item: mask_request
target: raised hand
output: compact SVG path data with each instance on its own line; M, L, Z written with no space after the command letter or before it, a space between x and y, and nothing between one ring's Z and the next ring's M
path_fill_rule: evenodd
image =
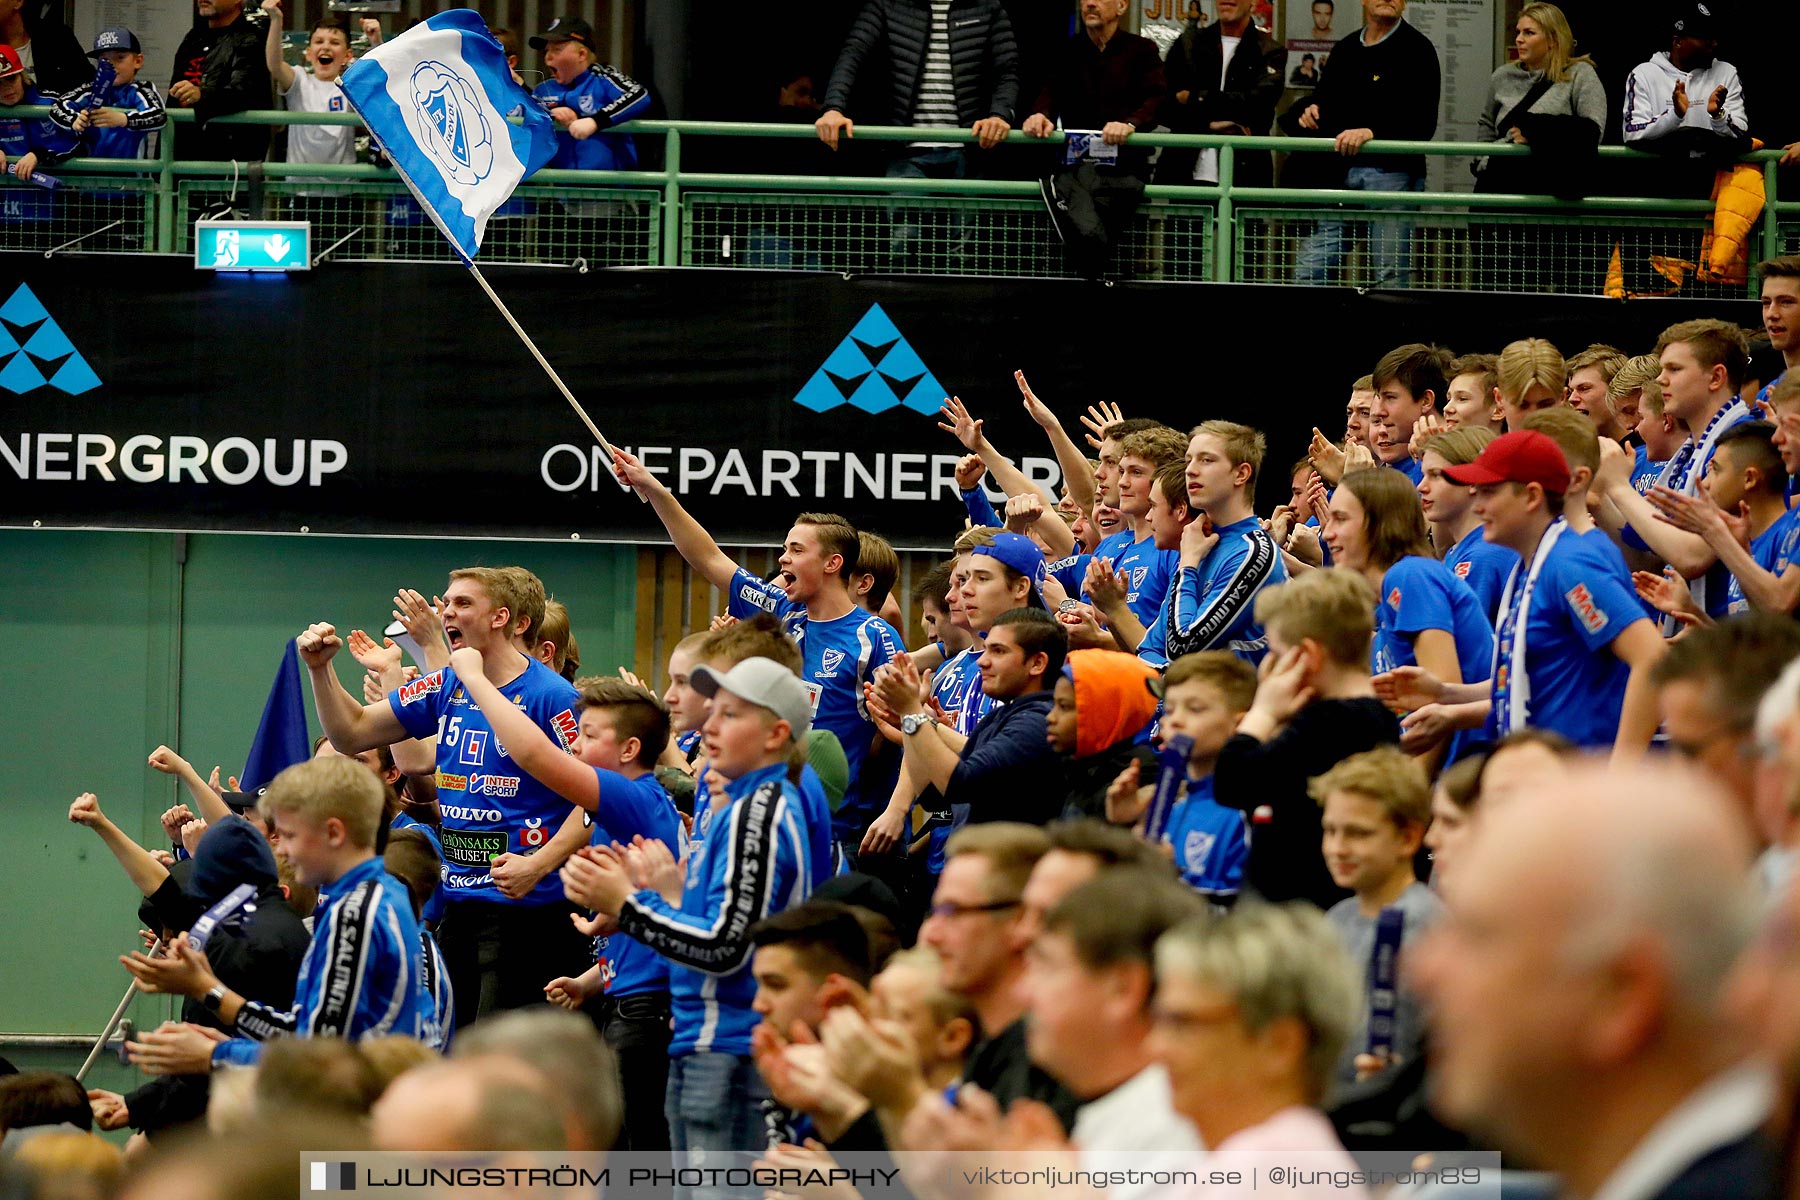
M316 669L327 667L342 644L332 624L320 622L311 625L296 638L298 652L306 666Z
M163 812L160 818L161 825L170 842L179 844L182 827L196 819L187 805L178 803Z
M1007 531L1024 534L1044 515L1044 505L1041 497L1034 493L1027 492L1007 498L1003 517Z
M148 765L159 772L174 775L184 774L184 770L191 770L189 764L176 752L166 745L159 745L149 756Z
M401 588L393 599L393 617L401 623L416 643L422 647L443 639L443 629L441 617L443 601L434 595L429 602L418 590Z
M1080 419L1087 432L1086 440L1095 450L1099 450L1103 442L1105 429L1125 419L1122 411L1116 403L1103 401L1088 407L1087 412Z
M403 656L402 650L392 639L384 637L382 643L378 645L368 633L361 629L351 629L346 645L353 658L368 671L378 676L399 665Z
M194 857L201 839L208 828L206 819L200 818L183 825L180 832L180 841L183 848L190 857Z
M972 417L958 397L952 396L944 399L939 414L942 419L938 423L939 428L953 434L964 447L972 453L980 450L984 439L983 422Z
M97 798L93 793L82 793L71 805L68 815L70 821L90 829L98 828L106 819L100 808Z
M1024 409L1034 422L1043 428L1060 427L1060 422L1046 404L1037 397L1028 384L1022 370L1016 370L1014 374L1015 381L1020 391Z
M970 491L980 484L986 472L986 464L978 454L969 454L960 458L956 466L954 476L959 491Z

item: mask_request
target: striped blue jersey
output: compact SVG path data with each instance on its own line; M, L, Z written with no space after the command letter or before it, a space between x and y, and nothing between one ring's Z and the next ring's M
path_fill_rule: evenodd
M420 933L405 886L388 873L380 859L372 856L332 882L314 914L313 937L299 971L293 1007L280 1012L248 999L236 1018L237 1037L214 1048L214 1064L250 1065L258 1060L261 1042L284 1036L339 1036L351 1041L396 1034L425 1039L437 1008L426 990Z
M1190 653L1208 650L1228 650L1256 665L1267 655L1268 645L1264 630L1254 619L1255 598L1263 588L1287 581L1287 569L1278 549L1257 518L1252 516L1215 529L1218 541L1196 567L1178 567L1164 626L1161 656L1166 662Z
M670 986L675 1032L668 1053L673 1057L704 1052L749 1055L751 1031L760 1020L751 1008L757 986L750 970L752 946L748 933L754 923L803 901L807 893L807 837L799 788L788 779L785 763L751 772L727 784L729 803L712 817L706 839L691 848L681 906L674 907L652 890L639 891L627 901L618 921L622 930L672 963Z

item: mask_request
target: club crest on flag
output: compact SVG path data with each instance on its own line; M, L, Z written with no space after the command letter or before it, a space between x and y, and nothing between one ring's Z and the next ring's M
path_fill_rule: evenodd
M411 77L414 105L436 138L427 142L427 147L449 175L464 186L475 186L492 171L494 155L490 132L482 108L470 83L441 62L427 61L415 68Z

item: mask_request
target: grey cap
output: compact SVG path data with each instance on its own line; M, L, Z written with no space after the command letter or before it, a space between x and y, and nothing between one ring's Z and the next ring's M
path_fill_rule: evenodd
M810 728L812 704L806 687L792 671L771 659L753 656L739 663L722 676L705 666L696 667L689 675L689 684L702 695L710 698L722 689L771 711L790 724L794 740L799 741L806 737Z

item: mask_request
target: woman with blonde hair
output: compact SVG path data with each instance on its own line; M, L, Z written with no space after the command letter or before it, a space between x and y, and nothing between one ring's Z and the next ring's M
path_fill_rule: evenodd
M1497 68L1492 75L1478 130L1478 140L1531 146L1530 157L1495 156L1476 166L1479 192L1552 193L1570 198L1582 195L1582 184L1595 175L1597 148L1605 126L1607 106L1604 88L1589 57L1574 55L1574 36L1562 11L1550 3L1527 3L1514 26L1516 59Z

